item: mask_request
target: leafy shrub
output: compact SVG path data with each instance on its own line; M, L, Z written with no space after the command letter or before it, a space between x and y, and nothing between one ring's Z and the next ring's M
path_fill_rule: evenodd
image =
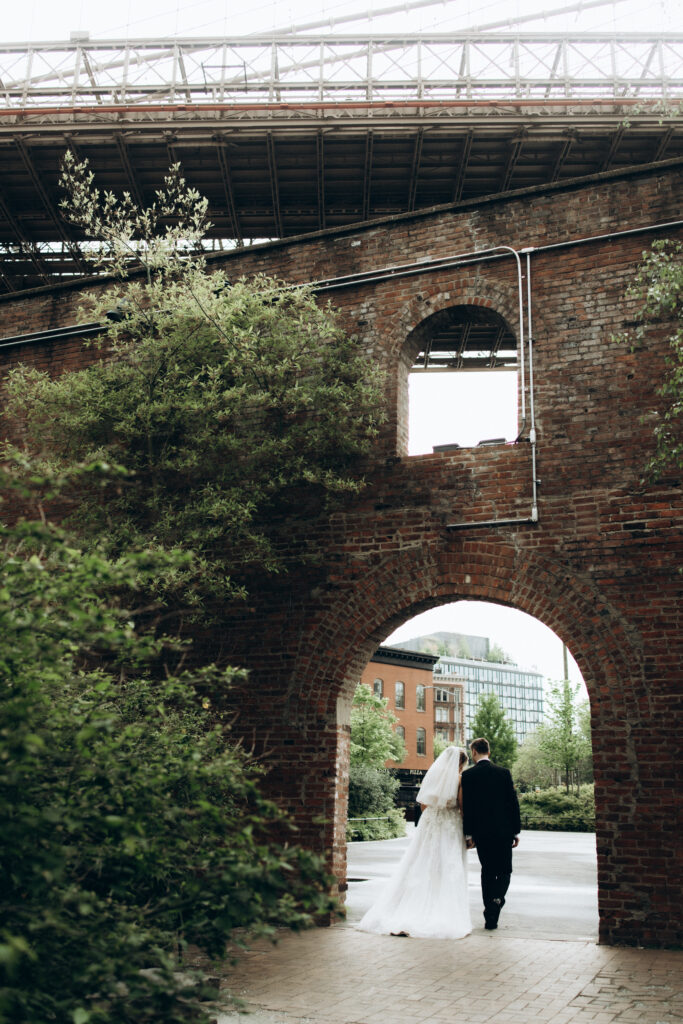
M158 567L147 555L113 563L96 552L77 550L60 532L32 523L0 529L0 635L0 836L0 1021L15 1024L198 1024L208 1019L199 988L179 970L188 943L211 957L223 956L229 939L241 942L249 933L272 935L278 926L300 928L332 909L328 878L320 861L305 850L273 841L272 828L288 838L291 831L284 816L258 793L259 771L231 741L223 715L198 693L225 690L236 672L212 668L160 680L143 674L145 662L160 651L159 641L135 633L132 615L111 596L116 589L129 591Z
M519 798L523 829L580 832L595 832L594 786L590 785L582 787L580 795L567 794L564 788L556 787L535 792L523 793Z
M350 768L349 787L349 804L348 815L349 819L368 819L363 821L349 821L347 828L347 841L394 838L405 834L405 821L402 811L394 806L394 798L400 784L387 770L374 768L363 764L352 764Z
M349 822L347 826L347 842L393 839L405 835L405 818L403 812L398 808L392 808L382 816L375 819L369 818L364 820Z

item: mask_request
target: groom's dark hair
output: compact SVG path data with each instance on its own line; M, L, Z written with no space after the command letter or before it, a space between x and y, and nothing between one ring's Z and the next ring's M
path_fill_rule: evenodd
M490 754L490 746L488 740L484 738L477 738L471 742L470 747L472 751L475 751L480 754Z

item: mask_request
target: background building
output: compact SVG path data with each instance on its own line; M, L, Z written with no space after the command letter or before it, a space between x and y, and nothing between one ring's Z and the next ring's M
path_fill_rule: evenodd
M481 697L492 693L497 697L513 729L518 742L522 743L527 735L535 730L543 719L543 689L544 677L536 671L522 669L515 665L446 656L440 658L434 668L435 683L442 682L449 687L460 682L464 686L465 698L465 731L467 740L472 739L471 728Z
M434 736L438 735L445 739L458 739L462 734L463 714L462 683L445 683L435 686L432 672L439 656L422 652L381 646L366 667L360 680L378 695L388 700L388 709L399 719L394 729L403 737L406 747L406 755L401 765L389 760L386 765L401 782L396 804L405 807L410 818L417 791L426 771L434 761ZM461 716L456 723L456 714Z
M522 668L506 659L505 653L487 638L456 633L439 632L426 636L417 637L405 642L406 649L439 655L433 670L435 687L441 684L446 688L459 687L460 699L465 702L462 714L463 732L452 739L465 743L472 738L470 726L476 714L480 698L486 694L495 694L512 726L517 740L521 744L527 735L536 729L543 719L543 675L537 671ZM403 644L397 644L393 649L402 648Z

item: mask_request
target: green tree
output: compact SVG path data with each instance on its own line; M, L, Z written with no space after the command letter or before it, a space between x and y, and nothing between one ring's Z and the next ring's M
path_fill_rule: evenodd
M405 745L403 739L393 729L398 720L388 709L388 699L377 696L366 684L359 683L354 695L351 713L351 765L362 764L374 769L384 769L386 761L390 760L400 764L405 756Z
M566 679L552 685L548 695L546 720L537 730L540 753L547 765L564 776L565 789L569 793L572 782L576 777L578 790L580 784L577 775L578 770L583 760L591 756L590 741L579 726L579 709L576 703L576 696L580 688L579 683L574 686Z
M635 316L636 326L619 337L619 341L637 345L644 343L650 330L667 331L671 350L668 359L669 371L658 392L664 401L663 412L657 412L657 421L654 431L656 448L646 467L649 477L661 476L668 468L683 468L683 245L679 242L661 240L654 243L650 251L644 253L640 267L632 284L627 291L627 297L637 303Z
M518 747L512 769L512 773L516 784L522 792L529 790L548 788L554 784L555 776L554 770L548 765L541 751L538 730L526 736L523 742Z
M581 783L593 783L593 760L592 745L591 712L589 701L583 701L578 705L577 712L577 724L579 732L583 740L583 751L578 768L578 776Z
M98 192L88 167L69 157L64 166L65 212L88 236L100 240L93 259L119 279L111 288L86 300L87 318L105 324L97 344L102 357L89 368L55 378L21 365L9 376L7 414L13 423L22 423L21 446L49 470L67 471L73 466L98 460L119 465L126 472L106 487L80 487L72 496L79 531L105 541L112 556L133 548L184 549L196 555L181 571L160 573L156 590L171 604L200 609L241 594L245 576L252 570L283 571L296 537L296 561L309 557L305 530L287 530L295 518L318 515L362 486L362 468L381 420L383 404L379 373L338 325L330 308L321 308L308 290L286 287L265 277L229 282L221 270L210 272L195 248L205 227L206 204L172 168L154 204L141 211L126 193L122 199Z
M272 935L279 926L299 928L331 909L328 878L319 859L292 844L287 818L258 793L259 770L231 740L229 718L210 694L224 694L236 672L212 667L159 678L147 671L148 663L157 661L171 641L136 630L139 607L122 603L121 594L131 597L161 570L182 570L188 555L146 553L110 559L94 543L83 549L72 537L42 522L21 522L14 527L0 526L0 815L0 1020L20 1024L183 1024L209 1021L201 985L179 970L188 943L212 957L223 957L228 939L242 942L249 933Z
M495 644L490 648L486 661L498 663L504 663L509 661L509 657L499 644Z
M511 768L515 758L517 743L511 723L506 719L505 713L496 695L492 694L483 694L480 698L476 713L470 727L472 738L483 737L489 741L492 760L504 767Z

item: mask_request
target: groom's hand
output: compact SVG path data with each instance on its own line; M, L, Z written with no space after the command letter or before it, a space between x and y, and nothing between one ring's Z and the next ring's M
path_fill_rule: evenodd
M465 841L466 843L466 847L468 850L474 848L475 846L474 840L470 837L467 837Z
M512 842L512 849L516 848L519 844L519 836L515 836Z

